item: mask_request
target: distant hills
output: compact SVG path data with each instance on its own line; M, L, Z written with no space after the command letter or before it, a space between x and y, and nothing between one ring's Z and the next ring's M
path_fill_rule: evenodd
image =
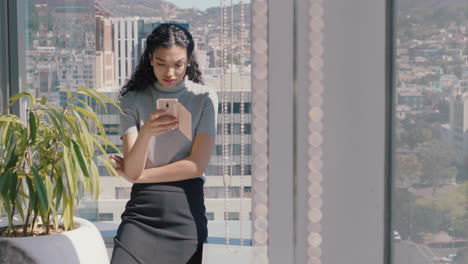
M161 0L95 0L98 3L109 11L115 16L129 16L152 17L160 17L164 20L184 20L189 22L192 34L203 36L208 39L217 36L219 33L220 17L220 7L215 7L209 8L204 11L192 8L178 8L175 4ZM235 21L234 25L236 33L240 31L239 22L240 5L234 5ZM251 22L251 7L250 3L244 4L245 22L248 26ZM208 31L207 29L207 25L212 25ZM246 28L249 30L250 26Z
M406 30L412 28L413 31L421 31L421 29L431 29L432 31L436 31L449 25L454 22L458 24L464 23L468 18L468 0L396 0L396 8L398 16L399 30ZM417 27L412 27L417 24Z
M185 20L195 26L200 26L208 24L219 24L219 16L220 12L219 7L215 7L209 8L204 11L192 8L178 8L175 4L162 0L97 0L95 1L108 10L115 16L130 16L153 17L160 17L166 20L171 20L178 19ZM246 24L250 24L251 19L250 14L250 3L246 4L244 3L245 8L244 12L245 16ZM237 21L240 7L238 4L234 6L236 17Z
M458 5L467 7L468 5L468 4L467 0L395 0L397 8L400 10L405 9L419 9L438 8L447 6L452 5Z
M178 10L178 8L176 5L166 1L158 0L97 0L96 2L100 4L111 12L115 16L133 16L156 17L162 17L167 16L174 12Z

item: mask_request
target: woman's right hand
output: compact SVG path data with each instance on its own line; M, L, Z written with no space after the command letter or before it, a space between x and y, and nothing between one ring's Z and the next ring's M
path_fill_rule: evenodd
M178 127L178 122L177 118L167 115L165 115L166 111L164 110L158 110L153 112L152 112L145 122L141 129L141 133L151 136L157 136L173 130Z

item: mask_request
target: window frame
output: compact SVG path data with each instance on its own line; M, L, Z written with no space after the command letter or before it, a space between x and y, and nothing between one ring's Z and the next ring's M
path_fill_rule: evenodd
M393 54L393 0L360 0L351 2L343 0L295 0L294 29L295 38L294 115L288 116L295 119L294 143L296 147L294 154L294 196L294 240L286 241L294 245L294 253L288 259L289 263L306 263L313 260L317 263L363 263L367 264L382 263L391 264L392 244L390 239L392 174L391 169L392 138ZM319 177L310 182L310 142L308 122L311 111L310 104L317 104L323 114L321 133L322 139ZM312 97L309 89L309 75L312 70L310 54L318 52L311 45L316 40L311 37L312 32L317 37L321 30L321 62L313 66L321 65L322 89L320 98ZM309 220L311 197L319 197L320 201L312 199L321 208L319 224L314 224ZM284 251L274 252L274 246L269 257L271 261ZM318 231L319 239L311 235L310 229ZM270 89L285 89L276 86L272 82ZM270 210L280 210L271 203ZM271 230L282 226L271 224ZM324 26L317 26L321 17ZM269 70L271 75L282 74ZM274 174L269 177L282 177ZM274 109L275 105L270 105L270 109ZM311 247L314 243L320 246Z
M1 65L8 65L8 67L0 67L0 80L2 100L2 108L8 106L8 100L11 96L20 92L20 87L25 86L25 72L19 70L25 68L25 43L24 34L20 34L24 31L24 19L23 19L25 7L23 0L14 1L10 0L6 0L1 2L0 19L0 61ZM7 112L9 113L24 116L25 110L23 106L24 102L22 99Z

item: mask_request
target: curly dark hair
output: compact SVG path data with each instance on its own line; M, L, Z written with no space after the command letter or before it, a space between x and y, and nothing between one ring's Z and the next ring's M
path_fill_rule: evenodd
M196 83L204 84L194 51L194 43L193 38L189 31L178 24L172 23L163 23L154 29L151 34L148 35L146 42L146 47L140 58L140 61L130 79L122 88L120 92L121 96L130 91L139 90L143 90L153 83L157 80L150 62L150 56L157 48L169 48L175 46L182 47L187 49L187 57L190 63L186 71L186 75L188 75L188 79Z

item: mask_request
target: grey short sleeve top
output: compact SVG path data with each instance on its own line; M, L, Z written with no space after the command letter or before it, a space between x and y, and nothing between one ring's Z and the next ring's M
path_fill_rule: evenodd
M120 106L123 112L120 116L120 121L119 132L121 136L131 133L137 133L143 125L148 116L156 109L156 100L160 98L175 98L192 114L192 138L201 133L216 135L216 126L218 107L218 100L216 92L213 88L198 84L188 80L184 80L176 86L171 88L165 88L157 83L141 91L131 91L126 93L120 100ZM189 156L191 152L192 145L192 141L188 140L178 129L162 134L151 139L146 168L158 167L169 164Z

